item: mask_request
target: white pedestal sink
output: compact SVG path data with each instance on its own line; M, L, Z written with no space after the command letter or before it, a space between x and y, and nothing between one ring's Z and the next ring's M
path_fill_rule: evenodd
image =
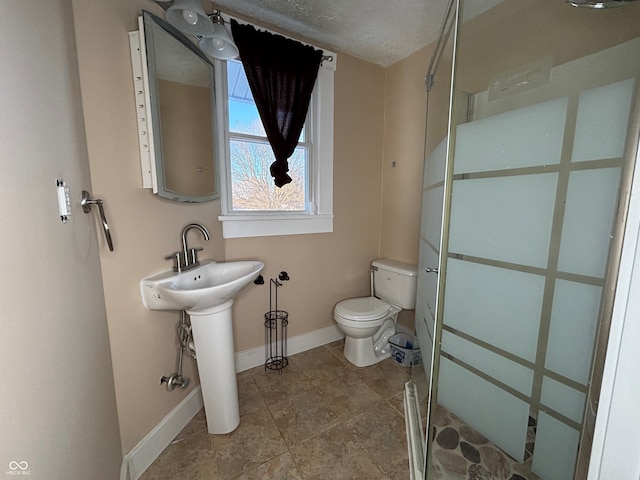
M221 262L203 261L200 266L181 273L175 273L169 270L144 278L140 282L141 293L144 306L151 310L185 310L190 316L209 434L227 434L239 426L239 412L233 340L232 313L233 298L256 278L264 267L263 262L255 261Z
M209 434L225 434L234 430L238 427L240 420L235 365L231 308L234 300L229 300L221 305L201 311L186 310L190 316L195 347L200 381L204 402L208 430Z

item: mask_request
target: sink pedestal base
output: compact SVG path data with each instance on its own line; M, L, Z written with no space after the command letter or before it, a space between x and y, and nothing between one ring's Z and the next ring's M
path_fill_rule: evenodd
M201 311L186 311L190 316L195 347L200 381L203 397L208 430L209 434L223 434L230 433L238 427L240 420L235 366L234 345L231 309L233 303L233 299L218 306Z

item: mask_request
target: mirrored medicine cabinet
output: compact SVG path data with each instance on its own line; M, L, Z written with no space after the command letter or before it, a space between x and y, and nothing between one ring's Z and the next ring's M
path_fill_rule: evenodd
M176 201L193 203L210 201L220 197L218 162L224 153L223 137L220 128L223 100L216 88L216 75L222 75L224 69L220 61L208 59L193 42L162 19L145 11L139 21L139 32L131 32L131 47L143 182L143 186L152 189L158 196Z

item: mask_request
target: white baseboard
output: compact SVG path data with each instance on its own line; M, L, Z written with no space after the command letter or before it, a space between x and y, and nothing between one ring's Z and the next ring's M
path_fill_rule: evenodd
M152 463L159 457L162 452L203 407L203 401L200 386L197 386L166 416L124 457L121 472L120 480L137 480Z
M197 386L155 427L124 457L121 470L120 480L138 480L144 472L159 456L162 452L199 411L204 406L200 386ZM324 345L344 338L344 334L340 331L337 325L327 327L287 339L287 354L292 355ZM265 347L262 346L236 353L236 371L240 372L265 364Z
M342 333L337 325L327 327L293 337L287 339L287 356L292 355L318 347L344 338L344 334ZM265 345L236 353L235 357L236 365L236 372L240 372L265 364Z

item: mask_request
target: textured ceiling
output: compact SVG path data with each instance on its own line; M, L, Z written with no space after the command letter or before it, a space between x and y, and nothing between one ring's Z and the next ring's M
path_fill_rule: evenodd
M446 8L450 0L216 0L212 3L223 12L248 18L302 37L327 48L345 52L367 61L386 67L391 65L423 47L437 40ZM467 2L464 18L471 18L504 0L472 0ZM212 11L212 4L203 3L208 12Z

